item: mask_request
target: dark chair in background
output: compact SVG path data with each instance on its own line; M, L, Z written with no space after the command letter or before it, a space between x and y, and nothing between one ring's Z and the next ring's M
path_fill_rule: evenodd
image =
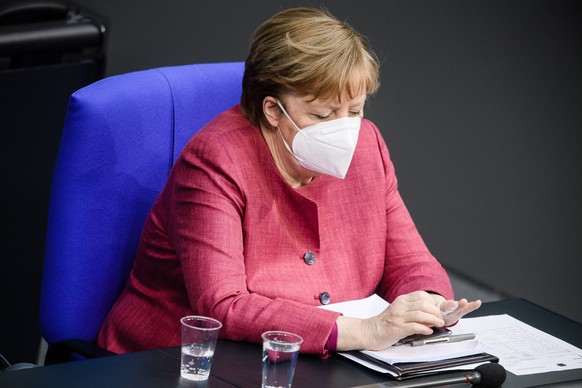
M103 77L105 70L105 56L103 48L106 27L103 23L60 1L48 0L4 0L0 6L0 70L7 69L19 69L67 63L93 62L93 78L98 79Z
M76 92L70 99L52 184L41 296L41 334L49 344L45 364L67 361L75 353L84 357L99 356L107 353L93 345L103 321L127 280L145 218L166 180L173 163L190 137L217 114L239 102L244 63L201 64L169 67L136 72L106 78Z
M0 272L0 294L2 298L2 313L7 319L0 320L0 353L11 363L37 363L41 339L39 323L39 298L51 181L62 131L67 103L73 92L102 78L105 70L105 25L84 11L68 6L65 1L49 0L0 0L0 162L2 166L3 198L0 210L2 226L2 268Z

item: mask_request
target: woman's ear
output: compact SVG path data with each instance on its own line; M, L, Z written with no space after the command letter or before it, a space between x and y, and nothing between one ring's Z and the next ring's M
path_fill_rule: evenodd
M263 113L268 121L272 128L277 128L279 125L279 121L282 113L280 108L278 104L278 101L275 97L268 96L264 98L262 107L263 109Z

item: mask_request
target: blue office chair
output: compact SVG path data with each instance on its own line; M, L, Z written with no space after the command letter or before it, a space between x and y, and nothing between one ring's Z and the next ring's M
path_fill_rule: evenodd
M190 137L220 112L239 103L244 62L232 63L200 64L160 68L109 77L77 91L70 99L52 184L40 304L41 334L49 345L44 364L66 361L72 356L91 357L111 354L95 346L97 335L105 317L122 290L130 272L142 227L150 208L164 185L172 165Z

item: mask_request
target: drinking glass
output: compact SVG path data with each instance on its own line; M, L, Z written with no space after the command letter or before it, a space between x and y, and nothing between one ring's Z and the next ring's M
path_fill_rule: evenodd
M217 339L219 331L222 326L221 322L212 318L201 316L186 316L181 319L182 334L181 349L181 376L186 379L190 380L201 381L207 380L209 376Z
M292 333L280 331L269 331L262 334L263 342L262 369L262 388L279 388L281 387L290 388L292 383L300 347L303 340L300 336Z

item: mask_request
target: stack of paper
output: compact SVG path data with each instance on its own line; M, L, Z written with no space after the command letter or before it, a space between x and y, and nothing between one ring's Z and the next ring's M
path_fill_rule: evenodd
M497 361L497 358L486 353L483 346L477 339L452 343L434 344L422 346L392 346L379 351L346 352L340 354L352 360L382 373L388 373L397 378L403 378L453 369L472 369L484 362ZM320 307L329 310L340 312L346 316L366 319L379 314L390 304L375 294L367 298L359 300L333 304Z

